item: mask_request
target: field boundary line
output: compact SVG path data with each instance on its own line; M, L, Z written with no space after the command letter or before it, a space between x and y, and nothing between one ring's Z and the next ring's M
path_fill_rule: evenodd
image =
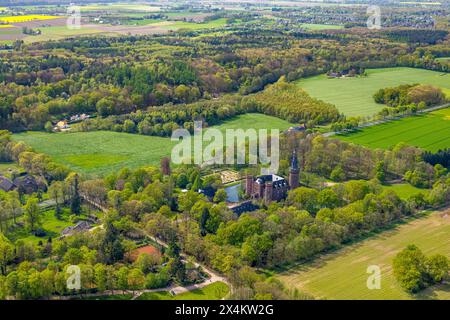
M442 105L431 107L426 109L420 110L413 114L407 114L399 115L378 120L371 121L361 124L356 127L352 129L339 131L333 131L327 132L322 134L323 137L328 137L344 133L347 133L355 131L355 130L365 128L382 124L387 123L409 117L419 114L429 113L437 110L444 109L450 107L450 103L447 103Z

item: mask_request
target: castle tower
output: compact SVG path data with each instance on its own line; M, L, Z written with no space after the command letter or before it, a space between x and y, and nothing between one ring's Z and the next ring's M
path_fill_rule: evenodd
M254 183L253 176L249 175L247 175L245 179L245 191L247 196L252 196L253 192L253 185Z
M266 182L265 185L264 199L266 203L270 203L273 199L273 187L272 182Z
M290 189L294 189L298 187L299 187L299 176L300 170L299 170L297 154L296 155L296 150L294 149L291 160L291 163L289 173L289 183Z

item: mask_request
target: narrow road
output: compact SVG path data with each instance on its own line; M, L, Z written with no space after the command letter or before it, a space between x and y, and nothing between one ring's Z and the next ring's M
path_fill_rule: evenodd
M223 282L230 286L230 284L225 277L222 276L216 272L208 268L204 265L196 261L191 262L193 263L196 268L201 267L209 276L210 283L219 282L217 281ZM151 235L144 231L147 236L148 237L153 241L162 246L166 248L168 247L168 244L161 240ZM182 257L187 260L189 256L183 253L180 253Z

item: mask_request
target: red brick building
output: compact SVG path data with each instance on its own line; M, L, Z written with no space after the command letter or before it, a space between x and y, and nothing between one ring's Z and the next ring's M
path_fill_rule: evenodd
M299 186L299 170L296 152L294 150L291 160L289 175L289 181L282 177L274 174L259 176L255 178L250 175L245 178L245 189L246 195L253 199L263 199L266 203L270 203L272 201L279 201L285 198L289 190Z

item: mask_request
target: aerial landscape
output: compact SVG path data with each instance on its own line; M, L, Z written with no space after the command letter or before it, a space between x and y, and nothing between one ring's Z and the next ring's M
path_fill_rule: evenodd
M167 300L178 306L179 301L206 300L261 302L286 300L302 302L319 300L450 300L450 1L331 0L313 1L164 0L130 1L0 0L0 301L17 300Z

